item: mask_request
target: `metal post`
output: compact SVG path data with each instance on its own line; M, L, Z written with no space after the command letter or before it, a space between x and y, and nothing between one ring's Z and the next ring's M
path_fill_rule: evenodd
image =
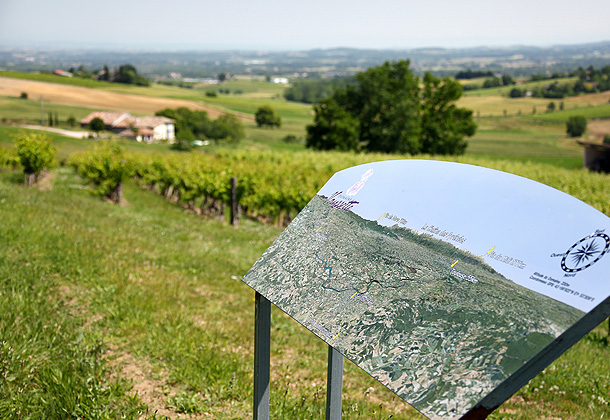
M254 393L253 420L269 420L270 380L270 323L271 303L263 296L256 291L255 300L255 341L254 364Z
M232 176L231 181L231 197L230 220L230 224L234 227L237 223L237 209L238 211L237 204L237 178Z
M327 385L326 419L327 420L341 420L342 388L343 364L343 355L329 345L328 348L328 362Z

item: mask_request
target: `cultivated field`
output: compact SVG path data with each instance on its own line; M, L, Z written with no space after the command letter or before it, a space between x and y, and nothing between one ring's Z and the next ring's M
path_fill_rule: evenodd
M26 92L29 98L39 100L42 96L45 101L55 104L83 107L94 109L113 110L122 111L127 110L134 113L144 113L151 114L163 108L174 108L182 106L195 110L205 110L211 118L215 118L226 112L221 109L189 100L158 97L148 97L140 95L76 86L28 80L0 77L0 96L18 97L22 92ZM251 117L245 115L237 114L242 120L253 121Z

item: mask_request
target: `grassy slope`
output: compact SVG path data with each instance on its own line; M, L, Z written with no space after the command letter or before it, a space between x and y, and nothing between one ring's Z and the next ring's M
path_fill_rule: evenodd
M247 418L251 409L253 292L238 280L279 233L279 229L246 221L237 229L217 221L205 220L185 212L149 192L127 185L128 206L112 206L87 193L79 179L68 170L59 168L50 192L18 186L21 174L0 173L0 262L0 303L4 313L19 314L18 318L1 317L0 326L3 333L1 376L4 402L0 404L0 417L10 417L18 409L33 416L44 406L42 398L72 398L90 408L83 417L115 418L115 413L93 411L121 407L123 413L147 412L142 404L148 404L148 415L155 410L175 418L176 411L208 413L211 418ZM601 400L610 394L610 365L605 326L600 326L513 398L490 418L538 419L550 412L561 418L587 419L610 415L610 408ZM324 407L326 347L320 340L274 309L272 323L272 418L322 418ZM410 419L424 418L348 362L345 371L343 417L347 419ZM145 383L153 384L156 391L147 396L140 387ZM65 418L65 413L47 410L45 418ZM85 386L88 377L96 378L92 386ZM92 398L106 403L93 405ZM137 390L141 398L131 398ZM128 391L132 379L135 388Z

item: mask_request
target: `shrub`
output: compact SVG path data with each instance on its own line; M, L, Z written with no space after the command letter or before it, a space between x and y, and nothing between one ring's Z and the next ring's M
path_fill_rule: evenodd
M606 144L610 144L610 134L605 134L603 139L603 143Z
M89 124L89 128L94 131L97 132L104 130L105 126L104 122L101 118L97 117L91 120Z
M217 97L217 92L215 91L209 91L205 92L206 97Z
M570 116L566 124L566 129L567 133L572 137L580 137L585 133L587 124L586 118L583 116Z
M7 168L12 169L17 169L20 165L20 160L18 154L13 150L0 147L0 169Z
M263 105L258 108L255 114L255 120L258 127L281 127L281 118L270 105Z
M120 145L113 141L97 143L92 150L85 153L75 155L71 158L70 163L80 175L84 177L96 187L96 193L111 200L113 203L120 204L123 200L123 182L134 174L134 165L131 159L129 159Z
M292 135L287 135L281 140L286 143L297 143L299 142L299 138L296 137L298 136Z
M20 97L22 99L28 99L28 94L25 92L21 92Z
M25 182L27 186L33 186L40 178L43 171L52 168L55 163L55 158L56 148L52 146L52 142L49 137L41 133L35 132L29 133L21 132L13 137L20 163L23 168L25 176Z

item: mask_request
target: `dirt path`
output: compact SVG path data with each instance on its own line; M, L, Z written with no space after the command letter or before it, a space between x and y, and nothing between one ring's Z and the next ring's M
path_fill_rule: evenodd
M195 110L205 110L210 118L216 118L226 112L219 109L202 105L193 101L165 98L149 97L111 92L97 89L35 81L0 77L0 95L18 97L22 92L26 92L30 98L37 99L44 95L45 100L53 103L91 108L93 110L113 110L152 114L157 111L164 108L175 108L183 106ZM251 115L235 114L240 120L249 121L255 120Z
M38 125L21 125L18 127L29 129L41 130L46 131L57 133L67 137L82 139L84 138L88 138L91 132L87 131L73 131L60 129L56 128L46 127Z

